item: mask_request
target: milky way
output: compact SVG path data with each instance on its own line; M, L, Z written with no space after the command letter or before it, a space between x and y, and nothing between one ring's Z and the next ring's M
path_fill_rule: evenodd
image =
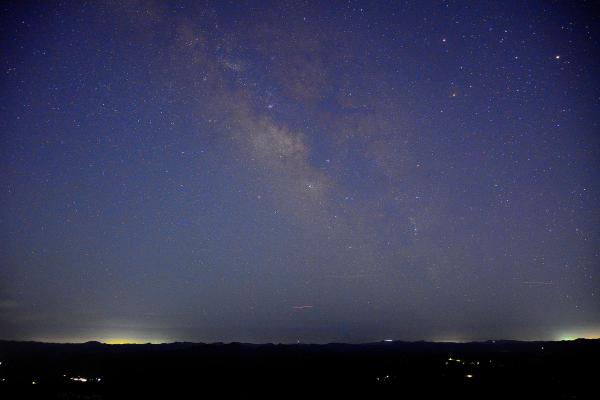
M2 11L3 97L1 112L0 195L0 339L140 341L361 342L391 338L408 340L557 339L581 332L590 337L600 333L599 279L600 255L600 81L600 21L591 6L584 3L516 2L199 2L110 1L3 5Z

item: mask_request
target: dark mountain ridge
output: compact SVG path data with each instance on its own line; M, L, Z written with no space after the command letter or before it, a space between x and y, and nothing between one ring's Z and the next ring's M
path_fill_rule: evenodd
M0 392L18 391L36 393L45 398L113 398L128 393L170 393L192 388L215 389L244 388L261 392L294 388L329 389L339 391L368 390L373 396L401 393L496 398L584 398L592 392L595 364L600 355L600 339L551 342L525 342L501 340L469 343L388 341L362 344L290 344L200 343L180 342L161 344L106 344L94 341L78 344L0 341Z

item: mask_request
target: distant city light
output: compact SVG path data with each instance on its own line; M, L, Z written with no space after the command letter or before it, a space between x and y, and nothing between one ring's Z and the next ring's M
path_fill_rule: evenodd
M393 339L384 339L384 342L393 342Z
M471 378L474 376L470 374L467 374L466 376L467 378Z
M115 345L128 344L144 344L148 343L153 344L159 344L164 343L169 341L168 338L152 336L143 334L139 332L123 332L125 333L107 335L107 336L94 339L107 344Z
M89 378L77 376L78 377L70 377L69 379L73 381L82 382L87 382L91 381L91 382L95 381L100 382L102 381L102 379L98 377L99 378Z
M576 336L566 335L559 337L560 342L561 341L569 341L576 340L577 338Z
M580 338L587 339L595 339L600 338L600 327L596 326L595 327L575 328L567 332L561 332L557 334L555 340L564 341L568 341L575 340Z

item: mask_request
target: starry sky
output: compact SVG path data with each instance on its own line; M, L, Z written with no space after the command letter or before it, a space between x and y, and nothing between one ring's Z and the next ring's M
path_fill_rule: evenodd
M318 342L368 342L390 338L408 340L552 339L600 336L600 18L590 1L398 1L250 2L68 1L4 3L1 9L0 210L0 338L57 341L158 342L171 341Z

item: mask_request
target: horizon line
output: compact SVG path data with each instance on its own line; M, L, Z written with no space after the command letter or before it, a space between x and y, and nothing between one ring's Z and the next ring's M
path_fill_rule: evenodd
M214 345L228 345L237 344L258 346L265 345L311 345L316 346L339 345L346 345L355 346L375 344L391 344L398 343L415 344L420 343L443 344L474 344L504 342L539 343L554 343L569 342L581 340L600 340L600 337L579 337L575 338L546 340L539 339L533 340L507 339L489 339L466 341L436 340L420 340L382 339L378 341L353 343L351 342L325 342L321 343L315 342L242 342L238 341L220 342L175 341L165 342L150 341L146 342L124 342L112 343L99 340L88 340L79 342L67 341L21 340L23 339L4 339L0 338L0 342L36 343L43 344L79 345L95 343L110 346L133 345L160 345L183 344Z

